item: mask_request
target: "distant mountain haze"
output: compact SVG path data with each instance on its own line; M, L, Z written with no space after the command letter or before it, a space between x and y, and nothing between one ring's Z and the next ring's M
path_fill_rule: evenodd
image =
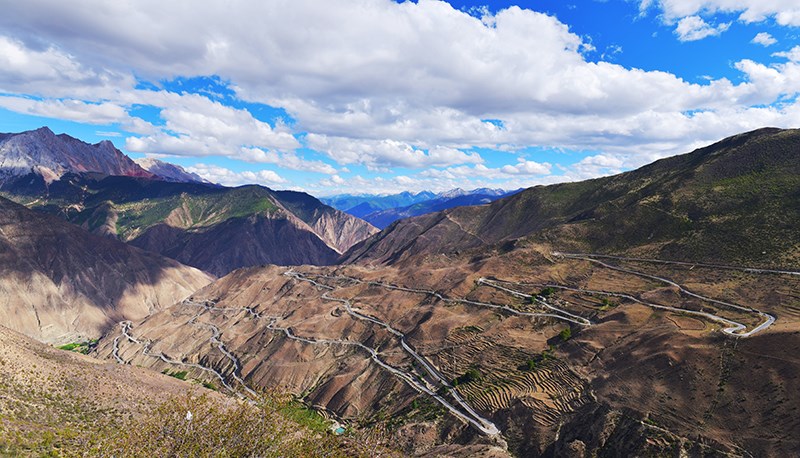
M466 191L460 188L455 188L438 194L428 191L423 191L418 193L404 192L392 195L355 195L345 194L321 198L321 200L336 208L363 219L379 229L383 229L396 220L424 214L464 205L478 205L488 203L519 191L508 191L501 189L482 188Z
M458 189L438 194L434 198L416 203L409 206L376 211L364 216L363 219L376 227L383 229L398 220L462 206L479 205L487 204L506 196L513 195L521 190L512 191L496 190L483 188L470 191Z

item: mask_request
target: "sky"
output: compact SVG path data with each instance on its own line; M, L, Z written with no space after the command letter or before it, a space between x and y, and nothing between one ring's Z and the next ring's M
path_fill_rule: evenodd
M800 4L795 0L558 0L525 1L259 0L199 1L0 0L0 132L18 132L45 126L92 143L107 139L133 158L151 156L180 165L212 181L228 185L255 183L278 189L297 189L319 196L343 193L377 193L486 187L512 189L614 174L703 146L730 135L767 126L800 128Z

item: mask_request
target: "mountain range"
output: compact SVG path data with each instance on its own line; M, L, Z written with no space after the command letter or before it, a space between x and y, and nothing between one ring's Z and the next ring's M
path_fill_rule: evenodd
M797 365L785 356L800 349L800 233L799 130L764 129L729 138L688 154L662 160L631 172L582 182L534 187L487 205L455 208L399 221L351 248L336 267L258 267L237 270L200 290L181 303L132 324L128 334L162 351L205 363L241 385L287 388L332 415L355 424L387 424L394 446L410 455L563 456L707 456L733 454L780 456L798 448L795 390L800 389ZM124 342L117 354L126 362L164 371L170 365L141 355L141 345L117 331L101 340L95 355L110 358L114 339ZM208 342L223 342L226 352L217 352Z
M800 258L800 231L800 206L796 206L800 184L800 163L797 159L797 146L800 142L800 132L794 130L763 129L729 138L691 153L661 160L631 172L579 182L534 187L486 206L462 207L405 220L366 240L349 252L345 261L389 263L458 250L477 249L523 238L545 241L557 241L564 249L591 252L625 253L685 261L696 259L766 266L796 264Z
M94 233L115 238L150 251L159 253L216 275L223 275L236 268L269 263L286 264L332 264L352 245L374 233L376 229L364 221L329 207L308 194L286 191L275 191L256 185L231 188L211 184L174 166L153 160L139 161L153 172L145 170L107 142L90 145L65 135L56 135L46 128L14 135L4 134L0 149L5 166L4 179L0 184L0 195L38 210L55 214ZM24 162L26 166L10 167Z
M168 181L190 183L194 182L212 184L208 181L195 173L187 172L183 167L153 158L147 157L134 160L136 164L163 180Z
M423 191L418 193L406 192L390 195L354 194L343 194L319 198L321 201L335 208L361 218L376 211L407 206L419 202L432 199L436 197L435 193L428 191Z
M34 173L41 176L48 183L58 179L67 172L97 172L109 175L119 175L139 177L154 177L154 175L141 167L114 147L110 140L91 145L64 134L56 135L47 127L42 128L17 134L9 133L0 133L0 184L17 177Z
M626 173L579 182L532 187L481 205L452 207L395 221L381 231L306 194L251 186L228 188L205 183L168 181L131 168L133 176L107 174L113 167L92 171L55 153L15 151L15 157L49 157L48 167L10 167L0 191L33 209L0 198L0 286L4 324L38 339L53 342L101 337L90 353L95 358L167 373L175 371L232 396L251 397L256 390L285 389L326 417L352 429L383 430L382 444L415 456L790 456L800 448L799 366L793 357L800 345L800 131L767 128L734 136L686 154L667 158ZM159 253L222 276L217 279ZM444 202L469 196L456 192L440 197ZM72 141L37 131L24 135ZM109 148L83 144L99 155Z
M363 219L379 229L383 229L399 219L422 215L460 206L477 205L485 204L516 193L521 190L509 191L498 189L480 188L469 191L458 188L436 194L428 191L424 191L414 194L407 192L387 196L375 195L350 195L346 194L320 199L336 208Z

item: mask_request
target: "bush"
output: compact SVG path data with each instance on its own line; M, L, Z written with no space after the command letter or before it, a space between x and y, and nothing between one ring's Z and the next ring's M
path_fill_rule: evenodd
M540 291L539 296L546 297L553 295L556 291L554 288L550 287L546 287Z
M560 338L561 336L562 341L566 341L570 339L571 337L571 328L564 328L559 334Z
M454 386L467 383L474 381L478 381L482 379L482 375L478 369L474 368L469 368L465 373L454 380L453 383Z

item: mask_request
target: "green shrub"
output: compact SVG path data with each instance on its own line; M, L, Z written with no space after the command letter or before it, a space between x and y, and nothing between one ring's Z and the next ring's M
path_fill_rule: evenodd
M554 288L550 287L546 287L539 292L539 296L546 297L553 295L556 291Z
M469 369L462 375L455 379L452 384L455 386L475 381L478 381L482 379L482 374L478 369L473 367Z

